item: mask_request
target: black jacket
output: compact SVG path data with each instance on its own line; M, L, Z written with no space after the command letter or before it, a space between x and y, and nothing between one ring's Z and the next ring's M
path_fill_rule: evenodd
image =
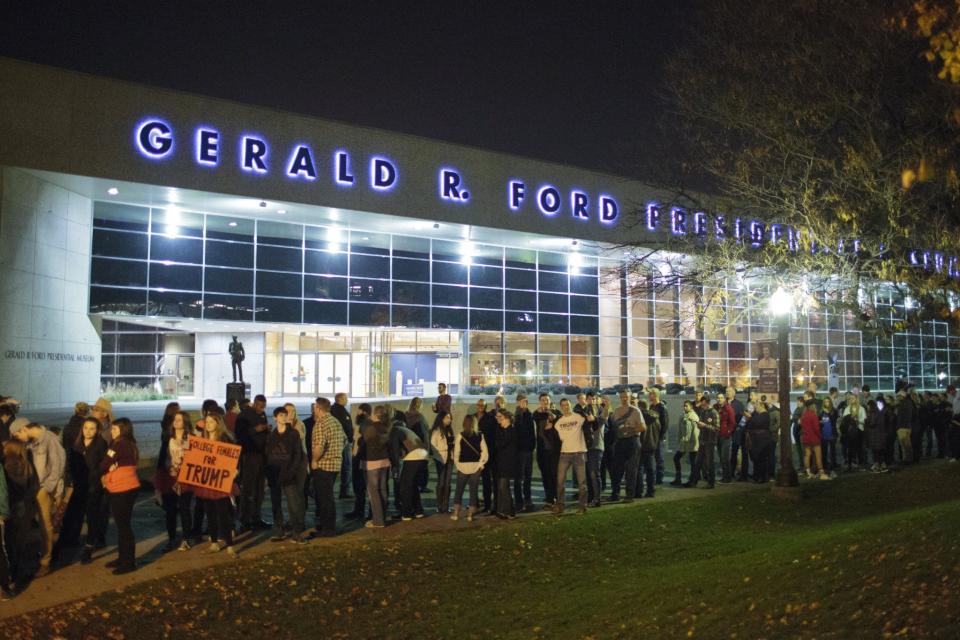
M265 430L260 432L256 432L255 427L259 424L269 424L265 414L256 412L252 406L246 406L237 417L235 430L238 442L241 445L243 453L264 453L269 430Z
M516 430L517 450L521 452L529 453L534 451L537 443L536 428L532 414L529 409L516 411L514 418L514 429Z
M538 446L542 452L550 452L559 453L561 447L561 443L558 435L555 429L545 429L546 424L550 421L555 422L561 415L559 412L550 410L543 411L539 410L533 412L532 416L535 423L538 441Z
M479 430L488 444L488 452L491 468L497 457L496 446L492 446L496 441L496 432L500 427L496 420L494 411L487 411L478 417L478 426Z
M101 437L97 436L93 440L90 446L85 446L82 440L74 443L70 450L69 462L75 491L102 491L100 466L108 447L106 443Z
M505 429L501 427L497 424L495 435L495 446L497 463L495 469L495 475L499 478L512 478L516 475L517 463L517 435L516 428L512 426Z
M331 407L330 413L340 422L348 442L352 442L354 435L354 429L351 416L348 410L343 406L335 402Z
M299 433L292 427L287 427L282 435L276 428L267 435L265 446L265 452L268 466L276 473L281 485L287 485L295 481L300 471L306 468L306 460L301 443Z

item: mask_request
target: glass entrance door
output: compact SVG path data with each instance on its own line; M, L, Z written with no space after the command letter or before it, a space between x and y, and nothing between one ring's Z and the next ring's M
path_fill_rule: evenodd
M317 373L316 355L307 353L285 353L283 360L283 395L312 395L316 393L317 387Z
M339 392L350 393L351 368L351 353L317 353L318 384L317 389L317 394L331 396Z

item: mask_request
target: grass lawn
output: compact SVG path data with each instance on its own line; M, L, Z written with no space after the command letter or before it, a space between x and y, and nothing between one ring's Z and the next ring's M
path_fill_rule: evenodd
M546 638L948 638L960 638L960 465L939 463L883 475L860 473L841 481L808 483L805 500L798 504L775 500L765 489L738 495L703 491L704 499L671 502L641 501L632 508L600 509L583 516L537 517L471 530L465 522L454 531L379 540L366 534L331 545L291 549L206 572L192 572L1 622L1 638L244 638Z

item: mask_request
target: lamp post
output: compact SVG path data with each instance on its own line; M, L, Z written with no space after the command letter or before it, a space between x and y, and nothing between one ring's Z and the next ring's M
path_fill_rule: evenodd
M790 319L793 309L793 296L781 287L774 292L769 301L769 312L776 319L779 351L778 366L778 398L780 406L780 464L775 477L775 493L788 497L799 498L799 482L797 473L793 465L790 426L791 413L790 408L790 373L789 350Z

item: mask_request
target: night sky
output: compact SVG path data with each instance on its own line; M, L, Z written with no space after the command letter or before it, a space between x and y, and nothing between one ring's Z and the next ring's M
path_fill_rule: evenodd
M317 3L309 7L293 7L286 3L258 3L258 9L241 10L242 4L195 2L130 2L68 10L48 2L5 2L0 9L0 55L155 85L591 168L642 178L639 159L650 147L658 114L656 95L663 61L677 41L691 0L637 0L630 2L453 2L445 3L361 2Z

